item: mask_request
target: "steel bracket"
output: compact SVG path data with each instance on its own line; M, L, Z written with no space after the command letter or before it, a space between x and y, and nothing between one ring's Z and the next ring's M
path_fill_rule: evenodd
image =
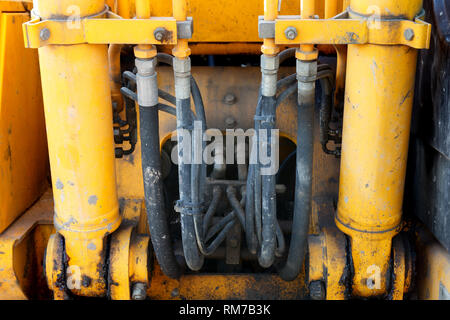
M264 21L260 16L258 27L260 38L273 38L276 44L281 45L320 44L332 44L337 45L352 44L405 45L417 49L428 49L429 47L431 32L431 25L423 20L424 10L413 21L400 19L375 19L372 17L360 16L357 18L349 18L349 12L345 11L330 19L303 19L299 16L279 16L275 21ZM295 38L289 40L285 34L286 28L295 28L297 31Z
M32 12L32 19L22 25L25 45L26 48L37 48L49 45L96 44L158 44L173 45L177 44L177 39L189 39L192 37L193 29L192 17L188 17L186 21L177 21L172 17L152 17L148 19L124 19L111 11L105 6L105 10L95 16L91 16L78 19L67 19L43 20ZM159 28L165 31L165 35L160 41L154 38L154 31Z

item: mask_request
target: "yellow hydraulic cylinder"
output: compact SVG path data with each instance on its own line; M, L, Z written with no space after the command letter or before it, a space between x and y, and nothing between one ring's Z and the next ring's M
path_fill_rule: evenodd
M63 235L68 262L67 272L68 288L77 294L87 296L102 296L106 294L106 289L104 273L105 267L104 243L106 235L113 232L120 224L116 189L112 110L108 74L107 45L98 45L77 44L79 45L50 45L39 48L39 55L47 132L55 208L54 224L58 232ZM104 0L37 0L37 14L43 19L67 19L77 13L82 17L101 13L105 8ZM69 22L76 28L76 19Z
M336 220L338 227L351 238L351 251L354 270L352 291L355 296L371 297L386 294L389 287L389 270L392 238L399 230L401 226L402 206L413 94L417 55L417 51L407 46L395 45L372 45L348 45L348 53L340 180L338 209ZM422 8L422 0L351 0L350 5L351 18L357 18L378 7L382 18L396 16L403 18L413 19Z

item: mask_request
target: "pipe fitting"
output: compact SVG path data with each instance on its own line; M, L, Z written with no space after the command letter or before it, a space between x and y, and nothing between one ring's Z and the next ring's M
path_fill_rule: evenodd
M158 95L157 74L155 70L157 62L155 57L151 59L135 59L135 64L137 68L138 72L136 76L137 94L137 100L139 105L143 107L150 107L158 105Z
M181 59L174 57L173 60L173 66L175 82L175 91L177 99L189 99L191 91L190 83L191 69L191 63L190 58Z
M262 88L262 96L275 96L277 88L277 74L279 66L279 59L278 55L272 56L263 54L261 57L261 64L262 80L261 84Z

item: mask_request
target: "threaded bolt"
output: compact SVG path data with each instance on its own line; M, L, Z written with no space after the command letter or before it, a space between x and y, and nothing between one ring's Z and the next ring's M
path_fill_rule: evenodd
M294 27L287 27L285 31L285 35L288 40L294 40L297 36L297 29Z

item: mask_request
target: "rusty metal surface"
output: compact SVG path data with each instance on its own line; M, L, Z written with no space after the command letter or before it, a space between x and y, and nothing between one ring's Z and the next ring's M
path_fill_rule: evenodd
M183 299L193 300L202 299L216 299L220 300L237 299L281 299L301 299L305 297L305 293L304 280L302 276L291 282L284 282L278 275L264 274L241 274L227 275L211 274L187 275L183 276L178 280L169 279L162 274L157 265L152 275L151 284L147 292L150 299L178 300Z

